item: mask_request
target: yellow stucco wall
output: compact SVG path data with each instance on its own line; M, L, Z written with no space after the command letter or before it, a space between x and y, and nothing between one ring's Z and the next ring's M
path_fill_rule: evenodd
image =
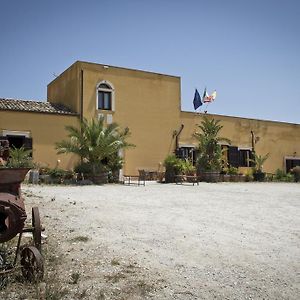
M124 169L124 173L131 174L136 174L139 169L144 169L157 170L159 167L159 163L163 161L167 153L171 153L174 148L174 141L172 138L172 132L180 126L179 120L180 108L180 77L164 75L141 71L112 67L106 68L102 65L79 62L77 62L77 71L83 70L83 116L88 119L98 117L98 113L109 114L113 115L113 121L119 123L123 128L128 126L132 134L130 141L137 147L126 150L124 154L125 162ZM104 80L112 84L115 90L115 112L99 111L96 108L96 102L97 98L96 91L97 84ZM68 77L63 74L59 79L69 81ZM51 98L52 82L48 87L50 90L49 99ZM58 85L67 85L67 83Z
M33 160L41 166L47 166L54 168L57 164L58 158L61 162L59 164L59 168L68 169L72 168L77 159L75 156L62 154L58 156L55 149L55 143L67 138L67 133L65 130L65 125L78 126L78 116L72 116L41 113L6 111L0 111L0 134L2 134L3 130L16 131L28 131L33 141Z
M206 114L206 116L220 121L220 123L223 127L220 133L220 136L228 138L231 140L231 145L243 148L247 148L251 149L252 145L252 140L251 131L253 131L257 141L255 144L255 150L258 155L264 155L268 153L271 154L264 165L264 169L266 172L273 173L279 168L284 170L284 157L297 155L295 156L300 157L300 125L278 122L233 117L227 116ZM203 118L204 114L198 114L187 112L181 112L181 119L185 127L180 137L180 143L185 144L198 144L191 136L197 129L197 124L199 124Z
M180 95L180 81L179 77L134 70L83 62L77 62L48 85L48 101L54 101L66 104L78 113L82 109L83 117L88 119L97 118L99 113L113 115L113 121L118 123L123 127L129 127L132 134L130 141L135 144L137 148L125 150L125 156L124 174L137 174L138 169L158 170L165 157L174 151L175 145L174 131L180 129L181 124L184 124L184 128L179 138L179 145L191 145L196 143L192 136L197 124L201 122L202 115L188 112L181 112ZM266 162L264 167L266 172L273 172L278 168L284 169L284 156L300 156L300 125L277 122L256 120L226 116L210 115L220 120L224 127L220 135L232 140L232 145L244 148L252 148L251 129L259 140L255 145L256 153L260 155L270 153L270 157ZM108 81L115 89L115 111L97 111L96 106L96 86L102 81ZM83 82L83 90L81 90L81 82ZM84 73L81 79L81 69Z
M78 69L79 65L75 63L72 65L55 79L50 83L48 84L47 89L47 101L54 103L58 103L63 104L70 108L73 112L80 113L80 70Z

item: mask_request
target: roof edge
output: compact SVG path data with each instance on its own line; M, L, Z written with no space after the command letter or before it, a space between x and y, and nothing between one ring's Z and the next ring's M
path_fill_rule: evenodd
M225 117L230 118L241 119L253 121L268 122L284 124L300 126L300 124L296 123L294 123L283 121L270 120L264 119L259 119L236 116L226 115L217 114L203 113L199 113L191 111L185 111L181 110L180 113L195 114L203 116L205 115L214 116Z

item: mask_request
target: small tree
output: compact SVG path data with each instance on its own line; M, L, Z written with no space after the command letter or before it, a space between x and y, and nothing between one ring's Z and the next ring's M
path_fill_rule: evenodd
M263 173L263 166L264 162L268 159L269 155L269 153L263 156L261 155L257 155L254 151L253 153L254 159L249 159L254 163L253 172L254 173Z
M253 153L254 159L249 159L254 163L253 172L253 177L255 181L264 181L265 179L265 174L263 171L263 166L264 162L268 159L269 155L269 153L263 156L261 155L257 155L255 152Z
M175 182L175 175L177 175L181 173L182 171L182 167L181 160L178 158L173 154L169 155L168 155L164 161L164 165L166 170L165 175L165 181L166 183L170 183Z
M218 136L223 126L219 124L221 121L213 119L209 120L206 116L198 127L202 132L197 132L193 135L198 141L198 146L199 154L197 160L197 164L199 168L203 171L220 171L222 164L222 151L220 143L223 141L230 143L229 139Z
M58 150L58 154L65 153L73 153L78 155L86 165L87 167L91 169L92 175L96 175L101 170L101 166L106 165L110 166L110 162L116 161L116 157L119 157L119 150L135 146L126 141L130 136L129 128L121 129L117 123L113 123L106 126L104 124L104 118L100 118L99 120L94 120L88 121L85 119L81 122L79 128L72 126L67 126L66 129L69 133L69 140L62 141L56 144L56 149ZM119 158L118 163L118 167L121 168L121 161ZM113 163L114 167L117 165Z

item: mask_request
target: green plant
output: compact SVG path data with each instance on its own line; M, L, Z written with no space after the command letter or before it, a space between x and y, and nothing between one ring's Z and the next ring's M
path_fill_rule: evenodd
M73 177L74 173L71 171L61 169L57 168L53 168L55 169L50 169L45 173L48 175L49 175L53 178L69 179Z
M285 172L283 170L279 169L278 168L275 172L275 179L279 181L283 181L283 180L286 176Z
M58 150L58 154L63 153L71 153L76 154L81 158L84 163L88 163L91 167L91 171L93 175L97 174L99 163L106 165L110 162L115 161L115 157L119 155L119 150L135 146L126 141L130 136L130 132L128 128L122 129L115 123L109 124L105 126L103 117L98 120L87 121L85 118L80 124L80 129L73 126L67 126L66 129L69 133L69 140L62 141L56 144L56 149ZM119 167L122 161L118 159L117 163L111 163L114 167L118 166Z
M181 174L183 172L184 166L184 161L182 159L178 158L175 155L171 154L173 155L168 155L164 161L164 165L166 169L166 170L171 169L173 169L176 175L177 174Z
M202 132L197 132L193 135L198 141L198 147L199 153L197 161L197 164L202 171L220 171L222 166L222 152L220 143L223 141L230 143L229 139L218 136L223 126L219 124L221 121L213 119L209 120L206 116L198 127Z
M75 166L74 171L81 174L81 173L85 175L92 174L98 174L103 172L107 172L107 168L100 162L93 163L87 162L80 162L79 164Z
M245 177L245 181L248 182L253 180L253 175L251 170L250 170L246 172Z
M164 161L164 165L166 170L165 175L165 181L166 183L170 183L175 181L175 175L177 175L182 174L183 170L183 165L182 160L178 158L173 154L172 155L168 155Z
M10 156L8 161L6 165L6 167L11 168L33 168L34 166L31 155L31 150L27 150L22 146L21 148L17 148L13 146L12 147L10 150Z
M194 174L196 170L195 166L193 166L192 162L190 160L186 159L184 160L182 160L182 170L185 175L194 175Z
M254 173L263 173L263 166L264 162L268 159L269 155L269 153L263 156L261 155L257 155L254 151L253 153L254 159L249 159L254 163L253 172Z
M232 175L238 175L239 173L239 172L238 168L231 166L228 168L227 174Z
M172 154L173 155L169 155L165 158L164 163L165 168L174 167L178 164L179 159L174 155Z

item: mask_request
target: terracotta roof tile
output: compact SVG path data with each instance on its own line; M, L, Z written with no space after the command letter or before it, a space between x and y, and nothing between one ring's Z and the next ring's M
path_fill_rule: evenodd
M72 111L64 105L55 103L37 101L27 100L16 99L0 98L0 110L10 110L14 111L33 112L48 113L57 114L72 115L76 115L76 113Z

